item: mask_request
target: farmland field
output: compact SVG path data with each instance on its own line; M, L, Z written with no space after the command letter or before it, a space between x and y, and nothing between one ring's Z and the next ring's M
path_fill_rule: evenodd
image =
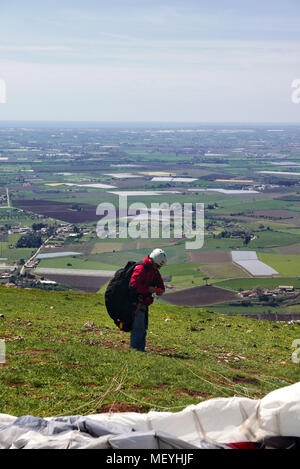
M300 254L293 254L295 255L287 254L277 254L259 253L258 255L260 260L267 263L272 267L278 271L282 276L295 276L300 275Z
M192 306L201 306L214 304L218 303L222 303L226 301L231 301L238 300L239 298L236 293L231 291L212 286L200 286L198 287L191 288L178 292L172 293L168 293L164 295L164 301L181 306L183 305Z
M102 262L101 257L100 259L101 254L93 254L93 255L70 257L65 257L54 259L42 259L39 264L39 268L61 268L74 269L97 270L116 270L122 266L121 262L119 265L106 263Z
M276 247L287 246L296 243L298 239L300 241L300 237L286 232L276 231L265 231L259 233L256 238L251 243L251 248L259 248Z
M138 249L134 251L125 251L113 253L103 253L99 255L99 260L104 263L109 264L115 265L118 263L119 266L125 265L128 259L139 261L145 257L149 254L149 249ZM168 264L175 264L182 263L187 261L187 256L183 246L171 246L169 247L164 247L165 252L167 253L168 259Z
M205 265L201 265L201 270L206 276L211 277L215 279L236 278L250 277L250 274L242 268L231 262L225 262L217 264L212 263Z
M282 284L291 284L298 288L300 245L300 213L299 180L282 175L280 171L270 174L260 172L283 166L283 171L291 171L288 164L299 165L300 153L295 150L300 142L297 128L285 126L283 132L269 132L264 126L252 125L243 131L230 125L203 126L194 124L189 127L163 124L155 127L146 125L132 126L93 128L58 128L3 129L0 146L1 169L0 180L0 205L6 206L6 187L9 191L11 208L0 210L1 258L7 258L7 264L15 269L14 281L23 282L18 276L22 263L28 261L35 250L29 247L16 249L16 244L22 233L8 234L11 229L16 233L19 228L31 229L40 222L43 226L42 241L46 242L48 230L54 234L41 249L41 254L75 252L83 254L52 259L34 259L39 265L26 269L26 275L34 275L34 268L79 270L114 271L131 260L140 261L156 247L164 248L168 257L168 264L162 271L174 294L196 286L204 293L208 282L213 285L227 286L232 296L236 290L258 286L278 286L278 281ZM138 203L150 210L153 204L193 204L192 224L195 229L195 203L204 203L204 244L201 249L187 250L185 237L174 239L174 221L171 221L170 237L151 238L151 230L143 237L118 239L119 218L119 197L115 193L133 193L137 195L128 197L128 205ZM268 276L255 279L243 268L231 262L231 251L256 251L259 260L279 272L278 280ZM96 207L102 202L111 203L116 209L116 237L98 238L96 228L100 217L96 213ZM58 281L65 281L76 289L78 285L78 278L71 274L69 278L57 277ZM91 290L102 289L104 285L95 284ZM287 305L283 307L297 309L299 305Z
M213 263L211 264L220 263L226 263L231 262L231 255L230 251L192 251L189 253L191 260L191 262L196 262L202 264L208 264Z
M98 221L100 217L96 215L96 206L86 204L82 204L77 208L71 203L58 202L43 200L23 200L15 203L17 207L21 208L21 209L34 212L54 219L72 223L80 223L94 221Z
M296 244L294 244L287 246L281 247L277 249L279 253L284 254L300 254L300 243Z
M97 277L95 276L91 277L87 276L69 275L46 274L43 276L49 280L55 281L61 285L64 285L80 291L91 292L95 293L104 285L109 281L110 277Z

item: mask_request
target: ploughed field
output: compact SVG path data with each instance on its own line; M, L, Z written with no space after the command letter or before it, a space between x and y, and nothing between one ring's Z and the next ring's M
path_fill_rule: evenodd
M76 203L79 209L74 209L74 202L72 203L59 202L51 200L17 200L13 202L15 206L24 210L29 211L55 219L70 223L80 223L98 221L101 217L96 214L97 205L81 204Z
M189 306L193 306L208 305L229 301L240 300L239 296L235 293L231 291L220 288L204 285L206 286L201 286L187 289L180 291L165 294L163 298L166 302L176 305L181 306L185 305Z
M206 264L211 263L216 264L214 263L227 262L231 262L231 252L229 251L203 251L199 250L201 251L191 251L190 253L191 261L195 263Z
M46 274L45 277L49 280L56 281L58 284L70 287L80 291L91 293L95 293L104 285L109 281L111 277L102 277L88 276L68 275Z

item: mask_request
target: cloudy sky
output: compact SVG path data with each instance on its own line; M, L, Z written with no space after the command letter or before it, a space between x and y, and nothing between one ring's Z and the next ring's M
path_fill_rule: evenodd
M300 122L300 105L292 102L292 81L300 77L300 33L299 22L300 0L254 0L247 2L232 0L78 0L0 0L0 79L6 83L7 104L0 104L0 120L110 121L244 122Z

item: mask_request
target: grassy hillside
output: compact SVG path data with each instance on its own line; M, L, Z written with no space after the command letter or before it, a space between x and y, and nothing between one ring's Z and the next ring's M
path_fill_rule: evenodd
M154 304L151 309L146 354L129 349L129 335L120 333L106 313L102 295L67 292L49 292L0 287L1 304L0 338L5 339L7 360L0 368L0 413L7 413L18 416L26 414L46 416L95 413L115 409L145 412L152 410L178 411L191 404L215 397L244 396L258 399L272 390L293 383L299 379L299 364L292 363L293 341L300 338L300 324L272 323L240 317L232 317L208 312L202 309Z

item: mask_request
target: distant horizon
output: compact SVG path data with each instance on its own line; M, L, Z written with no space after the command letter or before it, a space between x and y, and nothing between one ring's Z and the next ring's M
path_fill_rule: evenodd
M61 121L57 120L0 120L0 127L9 127L13 126L18 127L22 127L25 125L29 125L34 127L57 126L64 126L75 125L76 127L80 125L85 126L93 125L97 126L110 126L114 127L119 125L124 126L135 126L142 127L151 125L158 126L274 126L279 127L300 126L300 122L275 122L253 121L245 122L247 121L235 122L207 122L185 121L98 121L64 120Z

